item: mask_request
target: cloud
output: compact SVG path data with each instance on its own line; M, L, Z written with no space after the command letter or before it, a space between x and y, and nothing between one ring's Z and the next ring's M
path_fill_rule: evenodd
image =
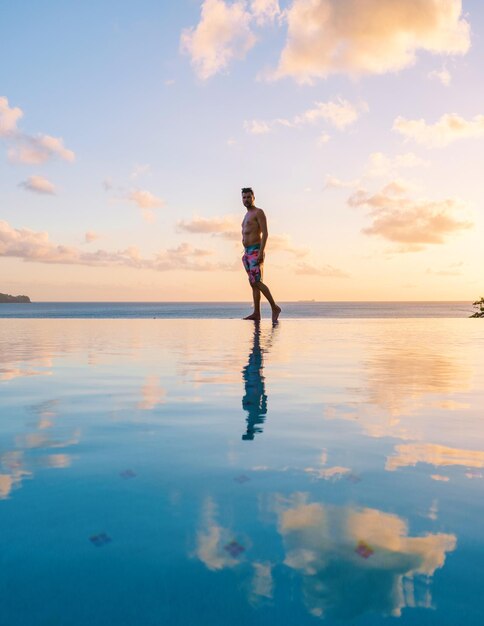
M376 74L397 71L415 63L417 51L423 50L436 54L465 54L470 46L470 25L462 16L462 1L458 0L395 0L389 2L374 0L295 0L287 11L288 37L277 68L268 78L292 77L299 82L309 82L336 73L343 73L351 75Z
M137 248L133 246L117 251L108 251L100 249L94 252L85 252L73 246L57 245L51 242L47 233L25 229L16 229L12 227L5 221L0 221L0 257L10 257L22 259L28 262L36 262L54 264L80 265L96 267L126 267L159 271L181 270L196 271L233 270L232 265L218 262L209 263L204 259L214 254L209 250L194 248L187 243L182 243L175 248L159 251L152 259L143 258Z
M428 78L435 80L438 80L441 84L445 86L449 86L451 82L452 78L450 73L445 66L440 70L435 70L428 73Z
M251 0L250 6L251 14L255 19L257 24L261 26L270 23L274 22L275 19L281 15L281 11L278 0Z
M249 134L253 134L257 135L270 133L272 130L271 126L273 123L260 120L250 120L248 121L244 121L243 127Z
M9 105L8 99L2 96L0 99L0 137L5 137L17 131L17 122L23 115L22 111L19 107L11 108Z
M332 278L348 278L348 274L339 269L334 267L330 265L325 265L321 267L318 267L309 263L303 262L299 262L296 267L295 273L299 275L305 275L325 277Z
M8 157L11 162L27 164L43 164L49 160L57 158L71 162L75 161L75 155L73 151L68 149L64 146L63 139L41 134L34 136L19 134L16 138L15 143L8 151Z
M278 512L279 528L285 551L285 565L301 575L304 601L308 610L313 616L352 621L359 616L367 613L399 616L404 607L431 608L430 586L434 572L444 566L447 554L456 548L456 538L454 534L433 533L412 537L404 520L396 515L369 508L342 507L308 502L306 494L298 494L289 499L289 506L285 503Z
M484 468L484 451L463 449L434 444L424 443L416 443L412 444L396 445L394 456L388 457L385 468L391 472L401 467L415 466L419 463L424 463L432 465L436 467L455 466L459 466L477 468Z
M265 134L273 131L278 127L284 127L295 128L315 124L321 121L325 121L335 127L339 130L343 130L357 121L362 111L368 111L368 106L364 101L356 105L338 97L336 100L325 102L316 101L312 107L291 119L279 118L267 121L261 120L249 120L244 122L244 129L251 134ZM329 140L329 136L324 134L322 138L324 143Z
M177 229L182 232L187 232L193 234L210 234L232 240L241 240L240 225L233 216L226 216L219 218L205 218L196 216L189 221L181 220L177 222Z
M335 177L331 175L327 175L325 184L323 189L340 188L353 188L357 186L360 181L356 179L349 181L344 181Z
M8 99L4 97L0 97L0 137L4 137L10 145L8 152L8 157L11 162L27 164L41 164L51 159L57 158L71 162L75 160L75 155L73 151L68 149L64 146L63 139L40 133L34 136L22 132L17 129L17 122L23 115L21 108L9 108Z
M311 467L305 468L305 472L312 475L317 478L325 480L334 481L340 480L345 476L351 475L351 469L343 466L335 466L327 468L315 468Z
M263 562L256 562L251 563L254 570L254 574L251 583L249 598L252 604L259 604L264 599L273 599L274 582L272 572L272 567L271 563Z
M87 231L85 234L85 242L87 243L91 243L96 240L100 238L100 235L97 233L93 231Z
M426 161L412 152L408 152L403 154L398 154L393 157L388 156L381 152L376 152L370 154L365 170L365 175L372 177L382 177L397 173L400 169L404 168L425 167L430 164Z
M316 122L322 119L330 123L335 127L341 130L354 123L359 117L361 111L368 111L368 105L365 103L361 103L357 106L339 97L336 101L322 102L316 102L314 108L306 110L301 116L297 116L294 120L294 125L299 125Z
M400 116L395 119L393 126L393 130L403 135L406 139L410 139L429 148L438 147L443 147L459 139L471 138L475 138L484 136L484 115L476 115L472 120L468 121L456 114L445 114L434 124L427 124L424 119L414 120L408 120Z
M42 194L46 194L55 195L55 186L49 181L45 178L38 175L34 175L29 177L26 181L21 182L19 185L20 186L27 190Z
M215 571L234 567L240 563L239 559L232 555L224 547L234 540L234 532L227 528L223 527L217 523L217 516L218 512L217 505L211 497L207 496L204 501L202 511L202 523L197 533L197 540L196 555L201 562L210 570Z
M128 195L128 199L136 204L139 208L144 209L162 208L165 204L165 200L158 198L150 192L145 190L132 190Z
M181 50L190 56L196 73L200 79L205 80L228 67L232 59L243 59L256 42L256 38L250 28L251 15L246 9L245 2L241 1L228 4L222 0L204 0L201 9L201 19L196 27L184 29L181 36Z
M240 222L233 216L229 216L210 218L205 218L196 216L189 221L181 220L177 222L177 230L181 232L187 232L193 234L208 234L236 241L241 241L241 233ZM270 234L267 245L268 250L272 252L286 252L292 254L297 257L305 257L309 252L307 248L295 246L290 236L285 234Z
M157 208L161 208L165 206L165 201L162 199L157 197L149 191L143 190L133 190L128 193L128 200L136 204L141 209L143 217L147 222L152 223L155 221L156 217L155 213L153 209Z
M268 239L267 248L272 252L286 252L300 258L309 255L309 249L304 247L295 246L290 235L284 234L270 234Z
M393 181L379 192L372 194L363 189L358 190L349 197L348 204L353 207L362 207L367 209L372 220L372 225L362 231L367 235L377 235L389 241L405 245L400 251L409 251L420 249L420 245L435 244L442 244L452 234L472 228L473 224L469 221L456 217L455 213L463 207L460 201L453 199L447 199L436 201L421 199L414 200L408 197L408 187L397 181Z
M136 179L141 176L145 174L150 172L151 168L152 167L148 164L136 164L133 168L131 173L130 175L130 179Z

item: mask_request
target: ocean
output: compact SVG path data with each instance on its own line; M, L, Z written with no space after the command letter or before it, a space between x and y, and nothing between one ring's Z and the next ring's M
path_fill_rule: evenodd
M9 303L0 305L0 318L61 318L134 319L160 318L165 319L239 319L251 313L251 303L239 302L37 302L29 304L21 304ZM315 319L326 318L387 318L467 318L473 313L472 303L466 301L430 302L329 302L297 301L281 303L283 311L280 319L289 318ZM270 307L262 305L262 317L270 317Z

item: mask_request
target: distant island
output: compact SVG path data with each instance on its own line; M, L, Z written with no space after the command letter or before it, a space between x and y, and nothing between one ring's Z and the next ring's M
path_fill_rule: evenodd
M29 297L24 295L14 296L6 294L0 293L0 303L31 303L31 301Z

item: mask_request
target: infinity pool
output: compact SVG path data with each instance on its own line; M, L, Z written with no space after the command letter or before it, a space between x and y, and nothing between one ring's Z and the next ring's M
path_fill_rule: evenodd
M3 320L0 331L0 623L9 626L194 626L346 624L372 626L389 623L446 626L481 626L484 622L483 578L484 572L484 335L480 320L452 319L282 320L277 326L232 320Z

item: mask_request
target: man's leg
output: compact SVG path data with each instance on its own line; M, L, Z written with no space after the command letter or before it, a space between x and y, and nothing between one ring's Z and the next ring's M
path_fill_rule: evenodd
M254 310L252 314L243 319L250 320L260 320L261 316L260 306L261 296L260 291L253 285L251 285L252 289L253 300L254 306Z
M276 322L279 316L281 309L275 302L269 289L265 284L260 281L254 284L258 289L264 295L268 301L271 307L272 311L272 322ZM260 293L259 298L260 300Z

